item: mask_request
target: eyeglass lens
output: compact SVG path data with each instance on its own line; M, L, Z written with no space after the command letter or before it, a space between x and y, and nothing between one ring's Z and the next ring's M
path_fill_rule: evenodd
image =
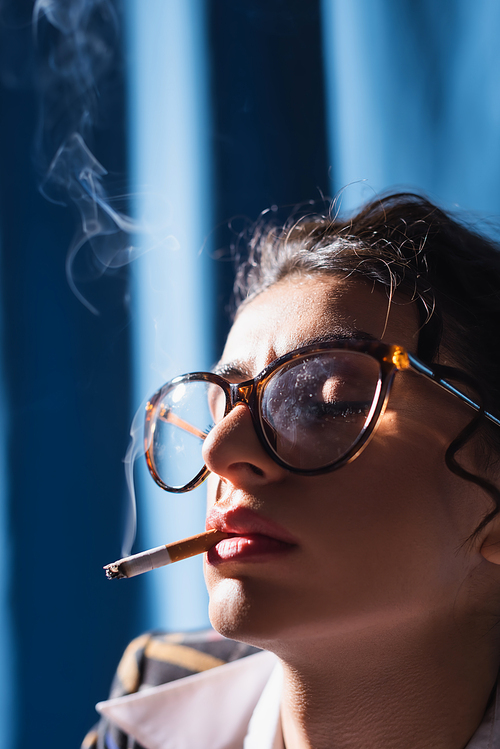
M169 487L178 488L186 485L196 476L203 466L203 460L201 452L204 439L215 424L209 405L209 391L220 390L222 395L221 402L225 402L225 392L215 384L194 380L166 386L162 391L151 420L151 437L150 452L156 472L163 483Z
M305 470L317 470L339 460L354 444L363 430L375 396L379 379L379 363L371 357L361 353L340 350L335 352L324 352L296 362L291 362L276 372L267 385L262 398L262 417L264 430L273 449L282 460L294 468Z
M260 407L260 423L266 439L273 452L290 467L305 471L322 469L341 459L351 448L362 433L379 390L380 368L378 361L367 354L352 351L336 350L315 353L289 362L273 373L262 387ZM223 389L216 384L199 380L185 380L177 384L166 386L157 402L152 416L150 453L158 476L168 487L179 488L190 482L203 467L202 446L207 434L224 415L226 396Z

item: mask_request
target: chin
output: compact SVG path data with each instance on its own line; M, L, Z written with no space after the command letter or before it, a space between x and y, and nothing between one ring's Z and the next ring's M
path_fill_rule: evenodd
M223 579L210 588L209 616L213 628L225 637L250 644L257 644L254 639L256 635L255 629L261 629L265 624L264 620L259 624L259 619L266 619L265 615L260 618L245 593L244 587L239 580L231 579Z
M317 616L308 616L297 603L292 607L273 585L269 587L253 580L245 579L225 578L209 585L209 616L213 628L225 637L268 650L282 656L292 646L299 646L312 637L312 633L318 633L322 628ZM329 623L328 630L332 627Z
M269 650L274 650L272 643L280 639L283 635L282 629L274 614L270 612L269 607L259 596L252 596L248 588L248 581L242 581L234 578L221 580L209 588L210 599L209 608L209 616L213 628L225 637Z

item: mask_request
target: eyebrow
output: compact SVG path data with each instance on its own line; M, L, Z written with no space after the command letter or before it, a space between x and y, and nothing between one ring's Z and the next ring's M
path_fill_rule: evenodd
M335 342L347 340L362 340L377 341L378 339L371 334L365 331L354 329L343 329L316 336L306 339L302 342L300 347L322 343Z
M216 365L212 370L213 373L225 378L229 380L234 379L240 381L251 380L253 376L249 369L245 368L237 362L230 362L226 363L221 363Z
M374 341L378 340L375 336L364 331L343 329L335 332L331 332L308 338L303 340L298 348L329 342L333 343L344 340L365 340ZM212 369L212 372L227 379L233 379L243 381L254 378L254 374L242 363L234 360L233 362L219 363Z

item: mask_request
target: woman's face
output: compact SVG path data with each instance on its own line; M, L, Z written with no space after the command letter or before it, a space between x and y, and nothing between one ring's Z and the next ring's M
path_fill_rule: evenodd
M445 467L444 451L470 417L469 409L423 377L407 372L397 374L387 410L370 444L354 462L332 473L311 477L294 474L276 465L260 445L246 407L238 404L211 432L204 445L204 459L212 473L208 481L208 527L221 527L237 535L209 552L205 566L213 626L227 636L254 643L278 651L289 643L337 636L376 626L386 627L448 613L468 605L462 594L464 582L483 559L466 541L489 506L476 487L456 477ZM319 338L345 337L363 331L384 341L415 350L418 324L415 305L400 298L389 305L385 293L360 280L316 276L288 278L264 292L241 310L228 337L221 363L236 371L234 381L253 378L269 363L286 353Z

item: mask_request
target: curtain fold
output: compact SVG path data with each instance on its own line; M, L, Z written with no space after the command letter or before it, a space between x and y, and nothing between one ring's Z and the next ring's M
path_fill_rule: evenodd
M480 0L476 3L460 0L391 2L387 0L322 0L322 22L330 153L333 170L335 191L344 189L342 207L350 209L378 192L392 187L421 191L448 207L456 205L483 215L498 214L500 191L500 148L498 135L500 126L500 53L497 42L500 25L500 6L493 0Z
M0 560L3 569L0 587L0 733L3 749L31 749L35 744L60 749L76 745L96 718L92 704L106 695L114 667L127 640L148 628L193 629L208 623L199 558L134 580L109 584L100 568L121 554L127 491L123 465L133 413L165 379L188 370L210 368L220 354L229 323L227 313L233 270L229 255L259 213L275 205L291 210L298 204L342 191L342 208L348 210L383 189L421 190L446 207L458 205L476 216L498 220L500 197L500 4L493 0L245 0L118 0L95 4L114 8L123 24L117 57L122 61L95 102L109 113L93 130L94 151L113 177L128 175L133 215L158 229L133 238L145 255L91 284L84 279L85 263L78 265L75 283L89 292L101 315L93 316L70 291L63 266L76 224L69 208L46 201L38 191L39 179L32 158L39 123L33 38L29 18L34 2L3 2L15 9L15 21L0 26ZM153 486L140 456L135 470L140 504L137 550L197 532L203 525L204 496L171 497ZM55 97L61 119L72 101ZM49 33L40 40L46 52L52 39ZM75 0L60 7L85 7ZM136 437L141 443L142 413Z

